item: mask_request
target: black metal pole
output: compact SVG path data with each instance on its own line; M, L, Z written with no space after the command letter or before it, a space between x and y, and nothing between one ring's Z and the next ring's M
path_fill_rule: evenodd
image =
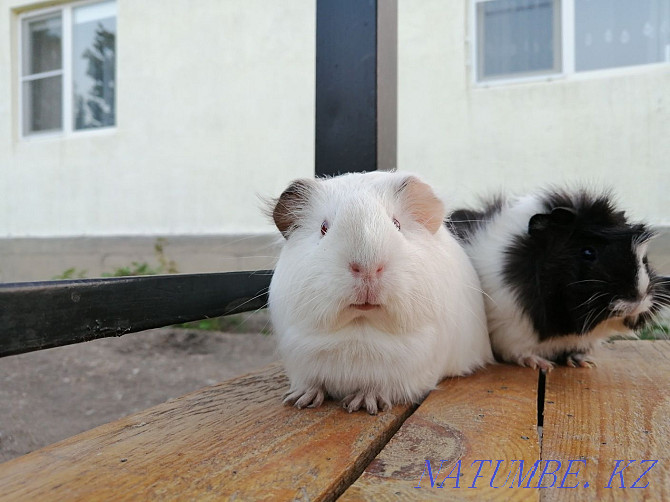
M381 169L393 169L396 165L397 107L397 0L317 0L316 69L316 124L315 171L317 176Z

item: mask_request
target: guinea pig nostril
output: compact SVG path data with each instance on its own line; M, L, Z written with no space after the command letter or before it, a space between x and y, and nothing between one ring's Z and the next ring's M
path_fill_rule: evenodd
M349 269L351 273L355 276L361 276L368 279L371 279L375 277L381 276L385 269L385 265L381 264L377 265L363 265L354 261L349 264Z

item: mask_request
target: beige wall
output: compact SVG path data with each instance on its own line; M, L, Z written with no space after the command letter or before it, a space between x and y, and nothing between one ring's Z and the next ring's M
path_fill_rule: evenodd
M30 1L0 1L0 123L0 236L30 236L249 233L271 230L259 208L257 195L276 196L289 178L313 174L314 122L315 0L250 0L146 1L118 0L117 127L111 130L79 133L66 137L23 140L18 137L16 67L10 78L6 70L16 57L17 35L5 35L17 29L19 9L39 4Z
M485 87L474 85L471 70L469 1L420 0L399 0L399 167L424 173L439 184L454 203L471 202L474 193L490 193L502 188L513 191L523 191L545 183L588 183L613 187L624 207L637 217L646 218L657 224L670 225L670 64L599 72L532 83L518 83Z
M75 134L68 137L27 140L18 138L16 56L18 12L41 4L26 0L0 0L0 187L0 237L108 235L170 235L260 233L273 231L260 211L257 195L275 196L295 177L313 175L314 121L315 0L181 0L149 1L118 0L118 64L117 127L112 130ZM471 82L468 0L399 0L399 168L427 175L455 204L473 201L475 195L500 189L525 190L542 183L584 180L613 186L630 212L658 224L670 224L670 140L670 64L540 82L480 87Z

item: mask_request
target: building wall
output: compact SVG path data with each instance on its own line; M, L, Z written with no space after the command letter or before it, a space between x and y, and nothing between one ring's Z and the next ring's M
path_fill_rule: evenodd
M482 86L473 84L469 2L465 0L450 2L439 0L399 0L399 167L424 173L439 184L455 204L472 201L473 195L501 190L522 191L547 183L582 182L614 188L622 204L633 215L661 225L670 225L670 69L670 63L598 72L537 82Z
M0 105L0 236L47 236L250 233L270 231L257 196L277 196L289 178L313 175L314 131L315 0L285 0L281 2L225 0L118 1L117 72L117 128L79 133L66 137L19 139L17 80L18 13L30 7L43 5L32 1L0 0Z
M314 175L314 138L315 0L202 0L118 1L117 122L116 128L41 139L20 139L18 128L18 17L23 11L60 3L29 0L0 0L0 280L48 279L68 268L88 269L89 276L141 259L151 263L155 238L167 237L167 255L177 255L181 273L236 268L223 255L264 260L275 255L265 247L257 249L254 239L246 252L236 245L254 235L277 233L262 213L259 196L276 197L292 178ZM398 47L398 168L424 174L454 206L475 201L478 195L500 191L524 191L543 183L584 182L612 187L632 215L662 226L670 226L670 140L670 68L668 64L600 72L534 82L483 86L473 83L469 0L399 0ZM204 249L197 260L189 260L188 235ZM670 266L669 249L660 249L665 271ZM86 253L73 253L82 241ZM235 242L235 253L226 251Z

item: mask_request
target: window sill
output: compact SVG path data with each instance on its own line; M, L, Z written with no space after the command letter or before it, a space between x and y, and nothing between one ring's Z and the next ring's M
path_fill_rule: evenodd
M117 131L117 126L111 126L109 127L105 127L68 132L60 131L56 131L30 134L26 136L20 136L18 140L22 143L44 142L53 141L72 140L74 139L114 135Z
M654 63L621 67L575 72L550 73L539 75L512 77L506 77L498 79L484 80L479 81L475 80L472 84L474 88L481 89L510 85L560 81L578 81L638 75L660 71L666 71L670 66L668 62Z

